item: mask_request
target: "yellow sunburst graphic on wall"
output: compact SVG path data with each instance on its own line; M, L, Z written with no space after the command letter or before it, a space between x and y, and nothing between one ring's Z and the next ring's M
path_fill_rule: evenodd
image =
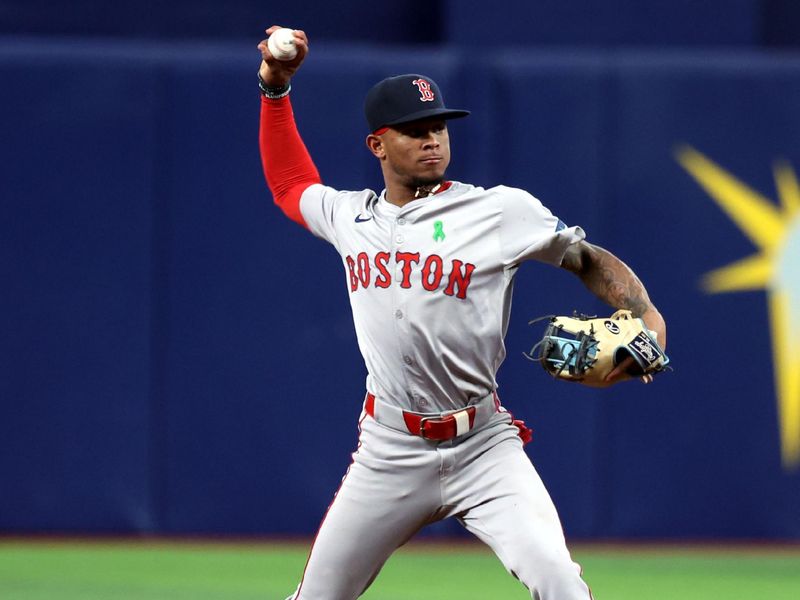
M778 161L774 166L774 174L780 205L770 201L691 147L680 147L676 154L680 163L729 216L760 251L756 254L711 272L704 277L704 287L711 293L764 289L767 293L772 339L775 384L777 394L782 464L791 470L800 467L800 188L794 172L788 164Z

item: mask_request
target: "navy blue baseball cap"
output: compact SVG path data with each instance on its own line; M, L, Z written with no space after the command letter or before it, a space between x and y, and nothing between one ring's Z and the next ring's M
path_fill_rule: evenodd
M365 115L371 131L375 132L381 128L432 117L440 117L446 119L460 118L469 115L469 111L447 108L437 84L428 77L416 74L405 74L384 79L371 88L365 98Z

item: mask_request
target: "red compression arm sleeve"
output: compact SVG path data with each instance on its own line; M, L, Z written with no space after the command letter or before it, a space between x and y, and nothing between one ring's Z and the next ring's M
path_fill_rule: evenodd
M289 218L306 227L299 205L301 195L310 185L322 182L319 174L297 130L290 101L288 96L275 100L262 97L259 138L259 146L264 173L275 202Z

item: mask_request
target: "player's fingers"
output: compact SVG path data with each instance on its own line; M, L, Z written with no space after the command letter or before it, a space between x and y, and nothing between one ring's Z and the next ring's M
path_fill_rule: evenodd
M275 31L282 28L282 26L277 25L273 25L268 28L264 31L269 35L271 35Z
M297 49L298 53L298 57L302 59L309 51L309 45L308 38L302 30L294 30L295 45Z
M306 34L303 30L294 30L293 32L296 39L301 40L307 47L309 42L308 38Z
M629 356L618 365L604 378L604 382L609 383L615 383L628 377L627 372L628 370L635 362L633 358Z
M619 379L622 373L619 367L617 367L605 376L604 382L609 384L614 383Z

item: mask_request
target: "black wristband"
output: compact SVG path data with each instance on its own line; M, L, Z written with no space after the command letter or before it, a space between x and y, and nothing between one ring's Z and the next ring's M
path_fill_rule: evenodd
M269 99L279 99L288 95L291 90L291 83L287 82L284 86L274 87L267 86L263 80L258 74L258 86L263 96Z

